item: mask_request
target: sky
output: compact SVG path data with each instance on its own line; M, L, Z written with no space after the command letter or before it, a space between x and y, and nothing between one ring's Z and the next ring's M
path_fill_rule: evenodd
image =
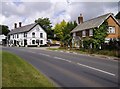
M115 15L117 14L120 9L118 7L120 3L119 2L118 4L119 0L98 0L96 3L96 0L4 0L0 1L0 24L9 26L9 29L13 29L14 27L14 23L17 23L22 22L22 26L29 24L34 23L35 20L42 17L45 18L50 18L52 24L54 27L56 23L60 23L62 20L69 21L78 21L77 19L80 14L84 15L83 16L84 21L91 19L104 14L108 13L112 13Z

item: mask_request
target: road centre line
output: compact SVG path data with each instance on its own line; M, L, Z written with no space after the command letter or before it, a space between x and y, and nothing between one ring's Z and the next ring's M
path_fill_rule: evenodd
M114 74L109 72L99 69L89 66L79 63L76 64L90 69L91 69L104 73L114 76L117 76ZM72 62L72 61L58 57L53 57L60 60L66 61L70 63ZM38 54L50 57L50 55L41 53ZM32 52L31 50L31 53L35 53L37 52ZM22 51L25 51L23 48Z
M41 53L38 54L50 57L50 55Z
M89 66L83 64L77 63L78 65L92 69L100 72L105 73L110 75L115 76L115 74L109 72L99 69Z
M59 59L64 61L71 62L70 60L64 59L59 57L55 57L53 58Z
M116 75L114 74L109 72L99 69L89 66L79 63L76 64L90 69L98 71L104 73L114 76ZM58 59L69 62L73 62L72 61L58 57L53 57L57 59Z

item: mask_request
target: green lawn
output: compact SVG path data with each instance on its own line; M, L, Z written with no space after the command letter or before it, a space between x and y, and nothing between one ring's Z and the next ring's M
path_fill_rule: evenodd
M37 70L30 64L25 61L17 56L8 52L5 52L5 50L2 54L2 76L3 74L2 79L2 87L53 87L52 89L57 89L54 86L54 84L52 82L48 81L48 79ZM45 88L41 88L43 89Z

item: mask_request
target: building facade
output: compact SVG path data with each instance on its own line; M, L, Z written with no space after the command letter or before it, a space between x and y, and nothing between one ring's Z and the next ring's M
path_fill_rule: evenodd
M94 28L99 28L100 24L101 26L106 20L108 24L108 34L106 38L105 37L105 42L108 43L109 41L114 39L119 40L120 38L120 24L113 15L112 13L108 13L108 14L103 15L89 20L84 22L83 23L83 18L81 14L79 18L78 16L78 19L79 25L71 31L73 37L72 42L72 46L75 47L80 47L80 41L82 38L89 37L89 38L93 36L94 34ZM75 38L80 38L78 39ZM90 47L92 47L91 45Z
M32 46L40 46L48 44L47 43L47 33L45 31L39 24L35 23L24 26L21 26L21 23L19 23L19 27L18 28L16 22L15 24L15 28L9 33L8 34L8 45L11 46L25 47Z

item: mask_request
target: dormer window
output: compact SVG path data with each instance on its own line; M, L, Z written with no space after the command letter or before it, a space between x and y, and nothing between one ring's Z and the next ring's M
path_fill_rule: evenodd
M33 31L32 36L34 39L35 37L35 33Z
M82 32L82 37L85 37L86 35L86 31L84 29Z

